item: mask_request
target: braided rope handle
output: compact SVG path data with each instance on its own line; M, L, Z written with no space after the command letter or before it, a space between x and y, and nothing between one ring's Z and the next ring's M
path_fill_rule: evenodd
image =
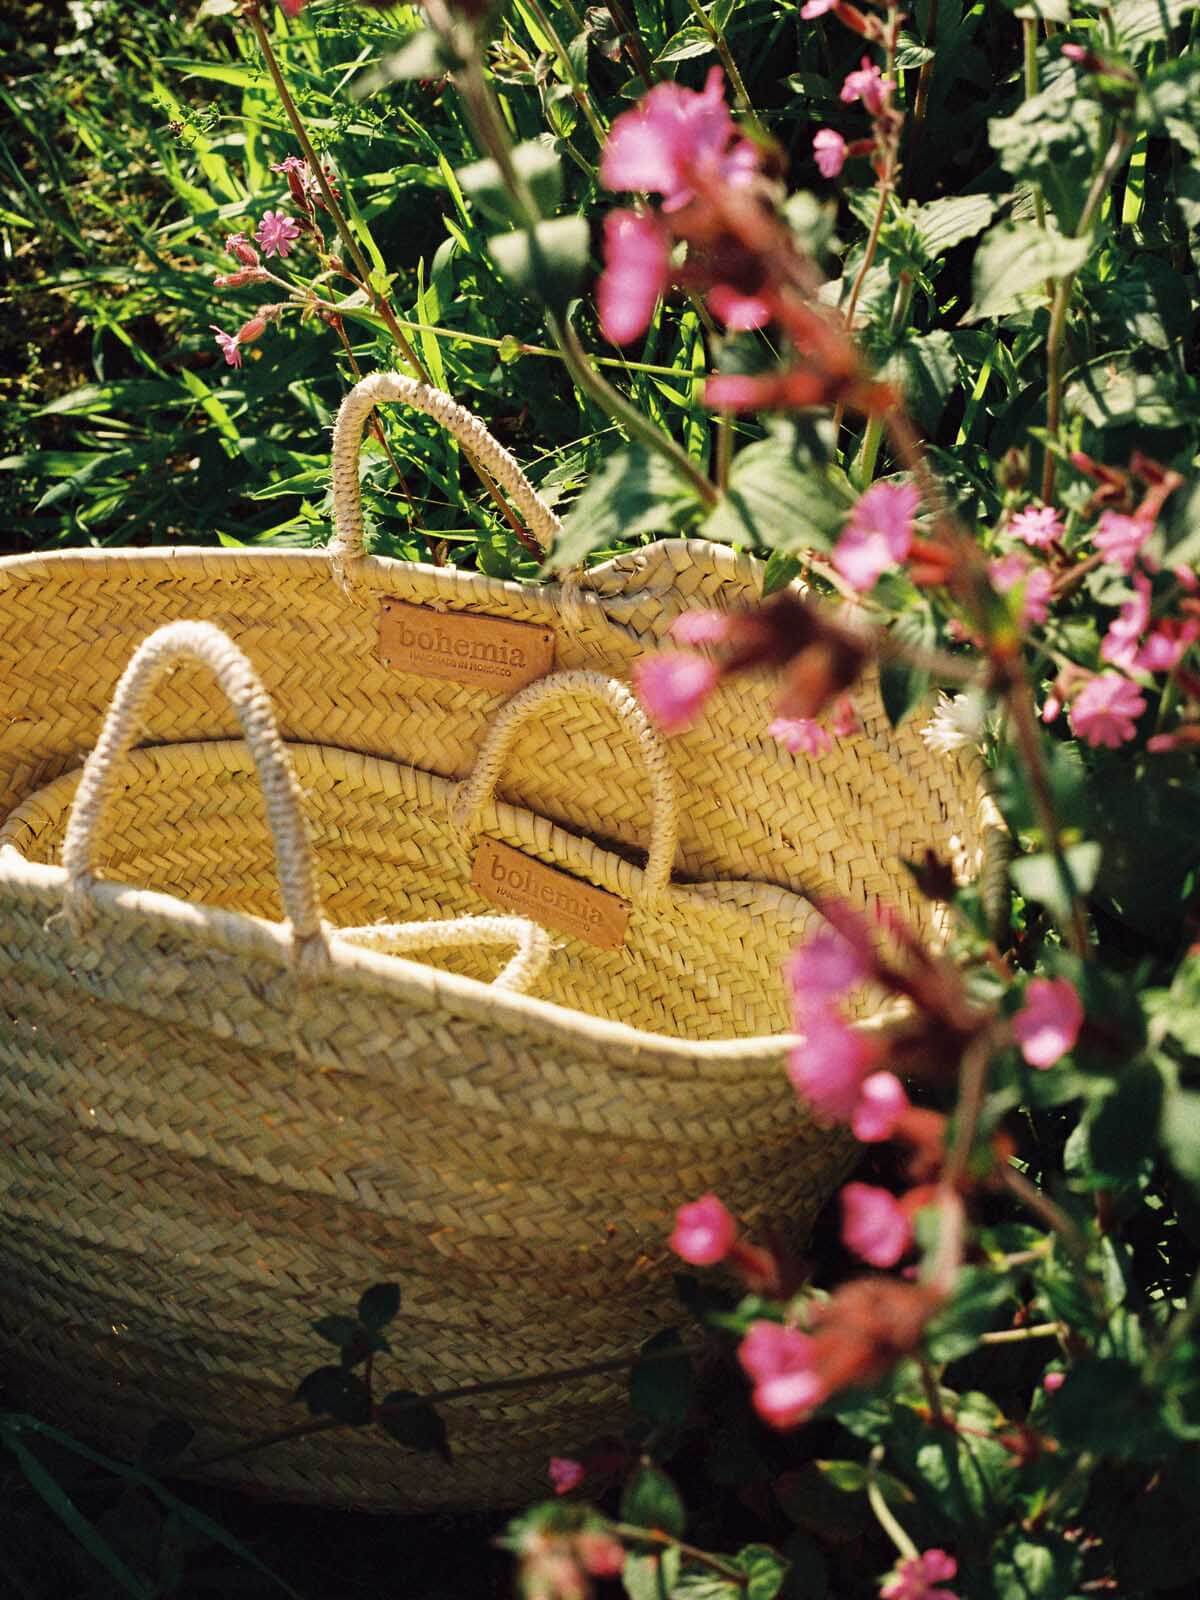
M678 814L674 777L664 742L630 689L618 680L588 670L569 670L545 677L523 688L504 704L490 728L470 774L455 789L451 805L451 820L468 844L480 827L482 810L494 796L496 784L519 731L530 718L558 708L561 702L583 698L597 701L616 713L621 725L633 735L650 784L653 805L650 842L643 882L643 900L649 901L661 896L670 881L677 846Z
M97 743L85 763L67 821L62 856L66 877L64 910L72 926L83 931L95 913L88 893L94 882L91 864L94 841L107 803L117 783L120 766L139 731L142 709L161 676L180 661L189 660L202 664L212 672L237 715L258 773L274 845L280 890L291 929L295 956L322 959L327 952L311 845L301 806L300 792L265 688L247 657L221 630L208 623L179 621L160 628L145 639L132 656L116 688Z
M380 372L361 379L343 399L334 425L332 455L332 497L335 535L328 548L332 566L339 578L344 577L346 563L363 557L363 524L358 458L367 421L374 406L385 401L403 401L436 420L458 440L470 458L480 463L504 490L523 517L533 537L543 551L549 551L562 530L559 519L534 488L512 455L497 441L478 417L440 390L395 372Z
M517 916L465 915L454 919L394 924L377 924L336 930L337 937L363 947L399 956L418 949L515 945L516 953L492 982L492 987L518 993L525 993L542 973L554 948L549 933L529 919Z

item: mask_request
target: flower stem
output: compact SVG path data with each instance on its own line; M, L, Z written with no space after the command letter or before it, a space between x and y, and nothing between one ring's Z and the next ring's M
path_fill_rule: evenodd
M686 1543L659 1529L642 1527L618 1522L609 1525L609 1531L623 1540L648 1544L663 1549L672 1548L678 1550L681 1556L716 1573L726 1580L743 1588L748 1586L750 1578L747 1572L699 1548Z
M740 72L728 44L722 32L718 30L699 0L688 0L688 4L719 55L729 77L739 108L744 111L753 114L753 108Z
M606 0L606 5L621 38L627 43L636 71L648 91L658 79L654 66L635 23L631 21L621 0Z
M1024 92L1027 101L1035 97L1040 91L1039 72L1036 51L1037 38L1036 34L1037 22L1036 17L1023 17L1022 21L1024 56ZM1046 223L1045 202L1040 185L1035 182L1033 186L1036 220L1039 228L1045 231Z
M588 125L599 147L602 148L607 136L607 130L595 111L586 87L578 75L567 49L553 24L538 0L523 0L550 43L572 92L575 102Z
M868 1463L866 1489L868 1500L875 1517L901 1556L909 1560L918 1559L918 1551L914 1543L893 1515L885 1500L878 1483L878 1467L884 1456L884 1446L878 1443L871 1451Z

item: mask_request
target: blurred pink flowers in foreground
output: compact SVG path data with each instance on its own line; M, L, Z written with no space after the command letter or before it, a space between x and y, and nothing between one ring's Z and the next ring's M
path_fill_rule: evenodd
M958 1600L951 1591L935 1586L945 1580L953 1579L958 1571L956 1560L943 1550L934 1547L914 1557L901 1559L881 1590L881 1600Z
M840 1195L842 1217L841 1236L847 1248L871 1265L881 1268L893 1267L913 1244L912 1226L905 1209L892 1193L885 1189L858 1182L845 1184Z
M869 590L886 570L906 559L911 549L914 517L921 497L914 485L883 482L872 486L858 500L832 554L833 566L858 591Z
M717 1196L710 1193L677 1209L675 1229L670 1240L670 1246L684 1261L697 1266L715 1265L725 1259L734 1245L737 1233L735 1220Z
M1135 737L1137 720L1146 710L1146 701L1136 685L1116 672L1106 672L1092 678L1080 691L1070 707L1069 717L1072 730L1090 745L1114 749Z
M1024 1006L1013 1018L1013 1031L1026 1062L1041 1070L1048 1069L1075 1046L1084 1018L1084 1008L1075 987L1065 978L1054 979L1034 978L1027 987Z

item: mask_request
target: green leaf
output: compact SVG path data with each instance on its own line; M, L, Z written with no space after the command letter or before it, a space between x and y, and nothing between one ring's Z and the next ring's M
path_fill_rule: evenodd
M929 258L936 259L967 239L977 236L990 222L1002 203L999 198L988 195L961 195L938 199L919 206L908 214L915 226L920 244Z
M1167 1094L1163 1106L1160 1128L1160 1135L1168 1158L1176 1173L1196 1191L1200 1193L1200 1092L1174 1086Z
M362 1294L358 1306L358 1318L368 1329L375 1330L382 1328L393 1320L399 1309L401 1296L399 1284L384 1282L372 1285Z
M1070 897L1057 861L1053 854L1047 852L1014 858L1009 870L1013 882L1022 895L1045 906L1060 924L1070 918ZM1063 854L1077 893L1087 895L1095 883L1101 860L1101 845L1091 840L1068 847Z
M551 139L544 137L519 144L512 152L513 164L529 188L542 217L552 217L561 202L563 190L562 167ZM456 176L463 192L486 218L494 223L509 225L523 220L515 209L498 165L490 158L458 169Z
M732 465L728 490L703 525L704 536L716 541L782 550L829 549L851 504L849 495L833 482L823 462L819 461L811 444L799 431L781 430L739 452Z
M734 1562L747 1573L747 1581L742 1591L746 1600L774 1600L783 1586L788 1570L788 1563L774 1550L766 1545L753 1544L742 1548Z
M993 1550L991 1559L992 1579L996 1600L1062 1600L1074 1593L1082 1559L1077 1547L1052 1536L1034 1536L1019 1530L1010 1530L1004 1534Z
M622 1582L630 1600L672 1600L676 1592L681 1563L679 1552L674 1546L658 1554L627 1554L622 1573Z
M609 455L564 519L562 533L548 563L556 572L578 564L593 550L646 533L669 533L685 508L694 502L694 493L662 457L641 444L631 444Z
M713 53L716 48L708 32L697 24L688 24L681 28L669 41L655 59L658 64L667 64L700 57Z
M437 1454L448 1463L452 1460L445 1423L433 1406L414 1391L398 1390L386 1395L377 1414L377 1420L390 1437L406 1447L420 1453Z
M369 1392L363 1380L344 1367L328 1365L317 1369L305 1377L296 1390L295 1398L304 1402L313 1416L328 1414L345 1423L353 1425L363 1425L371 1420L371 1408Z
M1070 13L1069 0L1001 0L1018 18L1030 18L1064 24L1070 22Z
M1162 127L1193 156L1200 154L1200 60L1186 58L1167 63L1148 76L1143 83L1143 116L1148 122Z
M881 698L892 727L898 726L924 698L930 687L930 673L925 669L899 660L887 660L881 664L879 675ZM930 607L924 603L917 603L897 617L890 631L897 640L918 649L929 650L935 647L937 640L936 624Z
M518 292L541 301L553 309L560 311L576 293L588 266L590 235L587 219L577 216L565 216L539 222L534 228L493 235L489 241L489 251L504 277Z
M1008 1277L990 1267L964 1267L959 1273L951 1299L930 1322L927 1334L926 1352L930 1360L939 1365L958 1360L977 1347L981 1336L994 1328L999 1311L1007 1305L1015 1304L1016 1297Z
M680 1538L687 1522L683 1501L671 1479L657 1467L647 1463L639 1467L625 1485L621 1498L621 1520L641 1527L652 1528Z
M1090 1175L1108 1186L1133 1180L1141 1169L1154 1158L1163 1096L1162 1076L1153 1063L1144 1059L1127 1065L1119 1075L1115 1092L1106 1098L1087 1120Z
M939 328L927 333L909 333L889 357L884 376L902 389L909 412L927 434L936 433L948 399L958 380L958 359L953 334Z
M1074 1365L1062 1387L1050 1399L1046 1409L1048 1431L1070 1449L1118 1459L1150 1459L1164 1447L1154 1397L1143 1386L1141 1374L1133 1365L1117 1359L1089 1357Z
M651 1338L641 1348L630 1377L630 1403L639 1416L657 1426L672 1426L684 1422L690 1405L693 1391L693 1377L691 1360L675 1329L668 1329Z
M944 1403L962 1431L930 1429L926 1417L909 1404L896 1409L891 1458L928 1503L942 1516L970 1527L994 1522L1016 1489L1010 1454L999 1439L1007 1420L988 1396L973 1391L957 1396L943 1389Z
M1142 46L1166 37L1188 12L1195 9L1200 0L1115 0L1110 11L1119 36L1125 47L1137 53Z
M1101 115L1098 105L1079 93L1074 74L1066 71L1036 96L1024 100L1012 117L989 119L989 139L1003 167L1018 182L1039 186L1064 232L1073 233L1078 225L1100 135Z
M985 236L975 256L973 272L973 304L965 321L976 321L1006 314L1020 307L1025 296L1044 297L1046 280L1063 277L1082 266L1090 251L1090 239L1074 239L1027 224L1003 223Z
M366 98L393 82L428 79L437 80L454 70L456 63L446 44L432 30L421 28L399 50L389 53L374 67L355 80L352 92L356 99Z
M801 564L796 558L774 549L768 558L764 571L762 587L762 598L765 599L785 589L798 575L801 569Z

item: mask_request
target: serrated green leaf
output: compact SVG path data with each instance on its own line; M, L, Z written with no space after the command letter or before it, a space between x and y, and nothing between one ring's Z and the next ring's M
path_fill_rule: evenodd
M688 24L681 28L668 42L655 58L657 64L664 65L700 57L714 53L716 47L707 31L696 24Z
M1146 45L1168 36L1173 28L1191 11L1195 9L1200 0L1114 0L1111 9L1112 18L1122 43L1136 54Z
M1095 102L1079 94L1072 73L1064 73L1038 94L1023 101L1013 116L989 119L989 139L1004 169L1018 182L1039 186L1064 233L1074 233L1082 211L1083 201L1101 135L1101 113Z
M991 230L984 238L976 254L973 270L973 304L965 321L972 322L1005 314L1019 308L1027 296L1044 297L1046 282L1079 270L1091 249L1089 238L1071 238L1033 225L1006 223Z
M928 694L931 679L927 670L900 660L886 660L880 667L880 692L884 708L893 727L897 727ZM916 604L898 616L891 629L892 636L917 650L931 650L937 643L936 624L930 607L925 604Z
M749 446L734 459L727 492L703 524L704 536L717 542L737 543L778 550L829 549L850 506L850 496L840 489L800 438L790 439L780 432Z
M979 234L991 221L1002 202L999 198L988 195L947 196L924 204L909 213L922 248L929 257L935 259L946 253L956 245Z
M608 456L563 521L563 531L547 564L556 572L580 563L591 551L650 532L668 533L686 507L696 502L693 492L662 457L642 444L628 445Z

